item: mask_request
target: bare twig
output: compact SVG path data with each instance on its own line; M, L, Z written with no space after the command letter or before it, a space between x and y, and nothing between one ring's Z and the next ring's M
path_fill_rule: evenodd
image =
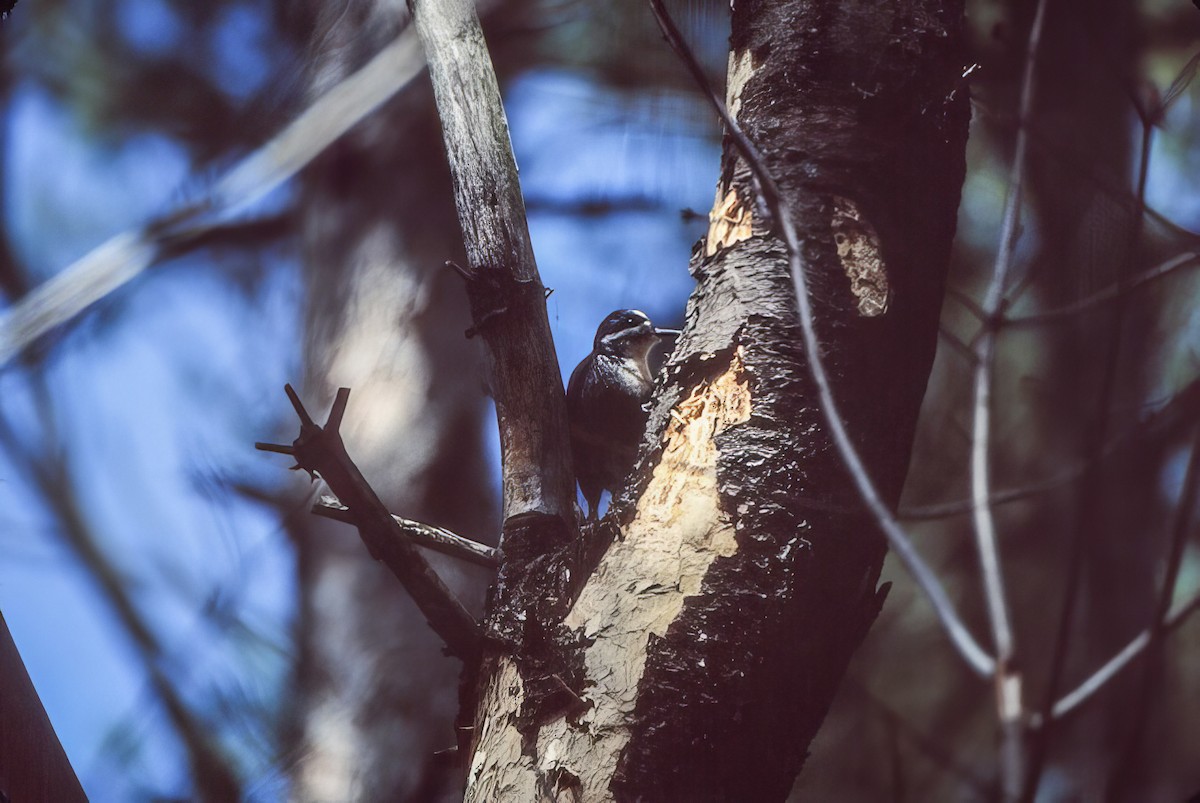
M1098 174L1069 147L1058 144L1039 132L1034 125L1029 128L1031 146L1053 160L1057 166L1064 167L1087 182L1094 190L1115 201L1131 212L1137 204L1128 187L1119 185L1109 177ZM1147 204L1143 204L1141 208L1148 219L1163 227L1180 239L1193 245L1200 244L1200 234L1181 225ZM1013 122L998 115L980 104L976 98L972 100L973 107L993 118L993 123L999 129L1016 130Z
M401 530L347 453L337 428L348 403L349 389L339 388L325 427L316 425L291 386L287 385L285 389L301 423L300 433L290 448L298 467L320 476L349 510L369 553L376 559L384 562L405 588L450 652L465 661L474 661L480 648L480 629L476 622ZM288 447L271 444L256 444L257 448L267 451L288 453Z
M1126 739L1122 756L1115 762L1107 794L1110 798L1120 794L1136 767L1157 673L1162 641L1166 632L1166 623L1174 596L1188 533L1192 526L1200 478L1200 429L1194 440L1183 482L1181 498L1174 513L1163 583L1147 633L1146 659L1143 663L1141 683L1137 701L1132 707L1133 721L1128 725Z
M1200 413L1200 379L1194 379L1155 411L1110 440L1098 456L1098 460L1105 460L1131 446L1177 432L1182 427L1193 422ZM1093 466L1086 461L1080 461L1048 478L1014 488L993 492L989 498L989 504L994 507L1034 496L1063 486L1079 479ZM937 519L970 513L975 503L971 498L945 502L902 507L898 515L900 519L915 521Z
M1113 320L1108 330L1104 362L1094 419L1088 432L1083 483L1076 500L1075 521L1069 544L1064 599L1057 626L1049 676L1040 708L1040 716L1044 724L1032 741L1028 771L1021 797L1023 801L1033 801L1044 765L1054 720L1051 715L1064 671L1085 557L1085 545L1094 526L1099 478L1098 467L1108 434L1112 398L1117 376L1124 327L1127 278L1144 230L1146 189L1153 132L1153 122L1143 115L1140 154L1135 201L1125 262L1120 268Z
M1107 662L1070 692L1064 695L1053 704L1050 719L1057 721L1076 711L1110 681L1132 663L1134 659L1146 650L1151 640L1151 630L1147 629L1141 632ZM1200 610L1200 592L1197 592L1180 605L1163 620L1162 635L1168 635L1180 627L1195 611ZM1030 718L1032 728L1042 727L1046 721L1039 713Z
M398 516L393 514L392 518L398 525L402 534L416 545L485 567L494 568L499 564L497 550L484 544L463 537L443 528ZM334 496L322 495L312 507L312 513L341 522L355 524L355 515Z
M1005 291L1019 235L1024 176L1028 145L1026 127L1032 114L1036 85L1036 66L1047 1L1039 0L1028 39L1019 103L1018 131L1001 231L1001 237L989 286L982 305L983 329L975 343L974 397L971 466L974 529L996 657L995 677L997 712L1003 736L1001 744L1001 779L1004 798L1012 801L1020 794L1024 776L1023 678L1015 668L1016 647L997 541L995 521L991 507L990 448L993 374L995 369L996 325L1003 308Z
M279 134L238 163L216 185L206 199L162 215L142 227L117 234L28 293L20 302L0 315L0 366L5 364L48 331L67 322L88 307L129 282L161 259L174 243L202 237L208 231L222 225L292 177L334 141L414 78L424 65L415 35L407 30L363 67L317 100Z
M983 798L989 797L992 785L961 761L945 746L936 739L924 733L880 697L865 683L852 675L847 674L846 681L867 699L869 703L879 709L881 715L899 731L932 763L948 774L958 779Z
M961 340L946 328L940 325L939 328L939 336L943 342L947 344L953 351L961 356L970 364L974 364L976 357L972 348Z
M703 71L660 0L648 0L666 40L684 63L723 121L728 133L757 180L760 194L779 226L787 252L797 302L802 339L810 373L819 395L822 411L835 446L865 506L895 552L932 605L941 625L962 657L975 672L986 677L992 674L996 662L981 647L964 624L935 574L923 560L875 487L846 429L834 398L815 329L805 274L805 263L790 209L757 149L709 86Z
M1127 282L1115 284L1084 298L1058 308L1044 311L1013 316L1005 316L999 323L1004 326L1026 326L1067 319L1077 314L1091 310L1119 298L1180 269L1200 264L1200 255L1192 252L1187 252L1176 256Z
M1078 463L1046 479L1014 488L991 492L986 500L989 507L994 507L1029 498L1064 486L1080 478L1086 470L1085 464ZM904 506L899 509L898 519L910 521L924 521L948 518L973 512L977 503L973 497L959 500L923 505Z

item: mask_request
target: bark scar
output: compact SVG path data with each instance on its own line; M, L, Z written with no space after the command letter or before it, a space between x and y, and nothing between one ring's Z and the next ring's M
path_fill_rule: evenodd
M840 262L851 284L851 290L857 299L857 308L860 315L866 317L876 317L887 312L890 299L890 289L879 238L874 228L853 201L839 196L834 196L831 229Z
M705 246L706 256L711 256L721 249L751 238L753 218L751 205L743 204L735 188L729 188L722 199L718 188L718 198L709 214L710 223Z

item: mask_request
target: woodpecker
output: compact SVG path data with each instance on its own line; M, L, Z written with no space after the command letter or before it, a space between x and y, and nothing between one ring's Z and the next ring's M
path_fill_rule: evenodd
M664 337L679 335L677 330L657 329L643 312L636 310L616 310L604 319L596 332L593 349L572 372L566 393L575 473L588 507L588 520L597 519L599 502L603 489L615 494L635 463L638 447L648 416L648 404L654 384L648 361L650 350Z

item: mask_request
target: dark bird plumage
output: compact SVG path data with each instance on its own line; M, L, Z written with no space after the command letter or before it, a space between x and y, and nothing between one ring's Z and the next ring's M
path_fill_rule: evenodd
M595 519L603 489L615 494L635 463L638 447L648 416L646 406L653 389L653 378L648 363L649 353L661 337L675 332L655 328L647 316L638 310L618 310L606 317L597 330L592 351L573 371L568 385L567 396L572 448L576 477L589 509L589 519Z

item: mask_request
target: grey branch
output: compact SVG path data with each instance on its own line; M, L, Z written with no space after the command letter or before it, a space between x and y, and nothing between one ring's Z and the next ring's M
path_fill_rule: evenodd
M990 449L992 394L997 332L996 322L1002 312L1007 282L1019 236L1025 165L1028 148L1028 130L1035 95L1037 58L1045 16L1046 0L1039 0L1029 36L1021 86L1017 137L1001 231L1001 237L990 282L982 305L983 327L975 344L973 424L971 459L971 479L974 529L989 619L996 652L995 675L997 714L1002 733L1000 760L1004 800L1014 800L1020 795L1025 774L1024 698L1021 675L1014 667L1016 646L998 546L995 520L991 506Z
M486 567L495 568L498 564L497 550L486 545L458 535L445 529L392 514L392 518L398 525L402 534L413 543L431 550ZM344 505L334 496L322 494L312 508L314 514L353 525L355 520L348 507Z
M296 461L296 466L321 477L353 513L353 520L370 555L385 564L402 584L435 632L444 642L448 651L469 664L477 660L481 646L481 632L477 622L445 584L410 540L402 535L397 524L347 452L339 431L350 393L349 388L339 388L325 426L316 425L291 385L286 385L285 390L300 421L300 433L290 446L260 443L255 446L260 450L293 455Z
M1138 634L1120 651L1073 690L1056 701L1052 709L1052 718L1057 721L1076 710L1128 666L1148 647L1151 641L1151 630L1147 629ZM1200 591L1193 595L1166 618L1163 628L1166 633L1174 631L1194 612L1200 608ZM1031 727L1040 727L1044 724L1040 715L1033 715L1030 719Z
M470 0L409 0L415 27L424 48L446 147L457 211L469 263L464 273L474 326L486 345L487 377L496 404L503 454L503 513L506 523L526 514L549 517L573 527L575 495L573 472L569 455L565 399L545 306L545 292L536 267L506 119L496 78L474 5Z
M1183 268L1200 264L1200 256L1192 252L1184 252L1166 261L1126 282L1115 284L1088 296L1066 305L1045 311L1013 316L1005 316L1001 323L1006 326L1024 326L1062 320L1119 299L1123 295L1131 292Z

